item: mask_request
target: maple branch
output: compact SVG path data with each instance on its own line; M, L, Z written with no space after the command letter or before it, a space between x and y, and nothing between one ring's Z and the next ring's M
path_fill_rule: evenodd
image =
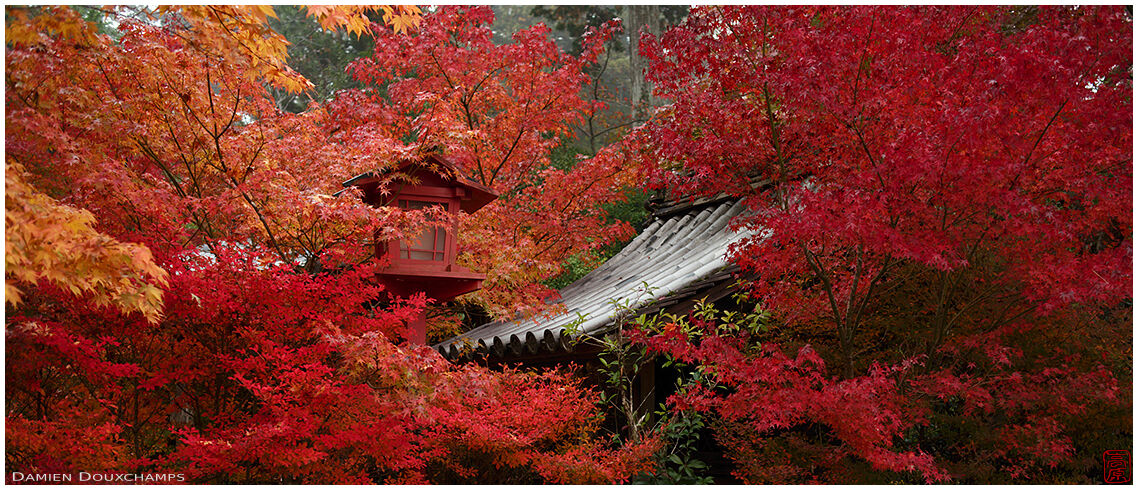
M963 305L946 324L945 329L945 334L964 313L973 307L994 294L996 288L995 284L990 286Z
M434 47L428 50L428 54L434 63L439 69L440 74L442 75L450 88L453 89L456 87L446 72L445 68L441 64L435 54Z
M611 131L632 125L647 122L647 119L637 119L635 118L627 122L619 124L605 129L595 134L594 136L597 137L601 136Z
M284 263L290 263L286 255L281 248L272 230L263 214L247 193L242 190L237 190L245 201L253 210L260 223L268 236L270 245ZM231 178L236 190L241 185Z
M949 162L954 150L963 138L962 132L948 147L945 153L945 157L941 163L941 168L937 175L938 183L936 190L929 198L926 202L926 205L934 206L933 202L944 194L945 184L944 179L948 168ZM916 181L910 191L910 194L915 193L919 181ZM947 204L943 206L947 209Z
M250 196L242 189L241 185L231 173L224 160L224 156L220 144L222 133L210 133L208 128L201 121L189 108L184 99L183 104L198 123L213 139L215 153L217 160L217 167L221 172L223 177L228 179L233 185L232 189L237 191L254 212L258 220L268 237L270 245L284 263L290 263L265 217L263 213ZM207 91L212 91L208 84L208 71L207 74ZM212 94L210 98L212 112ZM235 110L237 104L235 100Z
M261 210L247 193L241 189L241 185L231 173L224 160L224 155L220 145L220 141L224 133L228 132L233 121L233 116L231 116L230 124L219 130L214 120L214 132L210 131L209 127L203 122L189 106L188 101L179 97L185 109L184 113L189 114L212 139L217 162L216 168L222 173L223 178L227 178L233 184L233 190L237 191L254 212L259 222L268 236L270 245L284 263L289 263L286 255L281 248L270 226ZM216 116L213 99L209 73L207 69L206 78L206 90L209 94L210 110ZM234 116L240 99L235 99L233 112Z
M973 7L961 20L956 26L953 31L950 35L948 41L952 41L963 27L967 21L976 11L979 7Z
M935 347L942 343L946 332L947 301L949 297L949 286L951 273L947 272L937 272L940 279L940 288L937 297L937 302L933 320L933 338L930 342L925 355L931 355Z
M1036 310L1035 306L1029 305L1021 311L1009 317L1006 316L1008 311L1010 311L1016 303L1011 301L1004 310L1002 310L1000 317L992 322L989 330L993 330L1008 324L1021 318L1035 311Z
M822 283L823 287L831 307L838 332L839 341L843 351L844 377L849 378L853 376L851 345L852 335L845 320L842 316L828 272L822 266L819 259L812 253L806 245L800 242L799 246L811 268Z
M528 132L524 126L518 129L518 133L514 141L504 157L500 161L491 174L490 182L493 182L500 171L505 168L508 163L508 159L516 148L521 138ZM555 95L544 104L539 110L539 112L547 110L556 102L560 100L560 95ZM527 98L523 108L522 120L526 120L529 113L531 99ZM529 166L521 169L523 171L527 171L537 162L531 159ZM531 75L530 87L532 94L535 75Z
M783 211L789 211L789 201L784 188L789 172L786 158L782 147L780 126L773 109L772 96L766 76L766 66L765 62L769 55L768 48L768 30L769 26L765 16L763 22L760 49L760 55L765 63L761 66L749 56L743 56L757 76L763 74L763 98L764 108L770 132L769 140L775 152L775 159L778 169L778 181L774 188L776 200Z
M970 266L974 260L975 255L979 248L980 244L984 241L985 237L994 225L995 223L989 222L981 231L970 250L965 256L965 258L969 263Z
M858 307L853 314L847 321L855 327L860 324L860 319L864 310L873 296L876 286L880 284L890 266L893 264L893 256L887 255L878 271L870 281L866 293L863 297Z
M179 196L184 198L190 195L182 188L178 179L156 153L146 140L142 138L132 136L138 147L163 173L166 177L167 181L174 187ZM209 224L208 216L199 216L199 211L190 209L191 220L196 228L194 235L203 230L210 239L205 243L211 252L215 252L212 241L216 239L216 234L211 228ZM196 197L201 198L200 188ZM185 162L184 156L182 161Z
M202 128L209 136L215 140L217 140L217 135L213 132L211 132L208 125L200 119L192 107L189 106L189 97L187 94L186 98L179 97L183 106L183 114L188 116Z
M6 82L6 93L11 93L16 95L23 102L24 106L34 110L38 113L40 113L40 109L38 106L38 92L34 90L30 90L31 93L36 95L36 103L28 99L28 95L24 91L18 90L13 86L11 81ZM42 85L43 81L42 79L40 83Z
M131 136L145 156L151 159L152 162L155 163L174 187L179 197L186 197L186 193L181 186L178 180L157 155L144 140L136 136Z
M481 86L488 80L493 76L502 70L505 66L504 65L498 67L491 70L471 89L467 93L469 96L469 101L472 101L474 94L476 94Z
M846 124L848 127L853 130L858 139L859 142L862 149L866 155L880 184L883 191L887 190L888 188L881 174L876 161L864 138L864 137L860 128L856 122Z
M278 64L269 58L260 55L257 51L245 44L221 17L222 13L214 6L207 6L210 13L215 17L217 25L224 29L231 39L235 41L240 46L246 50L251 57L270 66ZM237 22L241 22L236 17L226 12L226 16Z
M240 94L241 87L238 85L233 88L234 92L232 108L230 116L225 126L222 130L222 134L228 132L232 127L235 122L241 95ZM212 99L212 90L210 90L211 96Z
M193 167L186 156L186 151L182 146L176 134L174 133L173 126L167 115L163 113L162 117L171 140L177 149L179 158L182 162L187 171L188 175L198 198L202 198L202 193L200 185L198 181L197 175L194 171Z
M600 79L607 69L611 56L611 50L606 48L604 61L595 75L591 75L592 81L592 101L600 101ZM596 154L596 146L595 142L598 135L595 131L594 123L597 116L597 111L595 106L590 108L586 121L587 121L590 152Z
M211 119L213 131L210 136L214 136L215 142L219 133L217 122L217 112L215 108L213 93L213 88L211 80L211 71L207 68L205 73L206 83L205 91L207 95L209 103L210 113L213 117Z
M98 67L104 79L107 83L107 85L113 96L120 101L123 100L114 84L110 81L109 75L105 69L102 62L101 57L95 55L94 60Z
M865 43L863 48L861 57L859 58L858 65L853 88L851 108L857 106L857 102L862 71L868 71L868 49L875 25L875 18L871 18L869 30L866 36Z
M247 181L248 177L253 170L255 163L263 150L267 145L268 141L264 137L263 133L262 131L260 143L254 151L252 156L248 160L248 162L242 172L242 176L241 183L243 184Z
M1025 156L1022 169L1018 172L1009 185L1009 189L1014 189L1018 183L1019 179L1023 174L1023 170L1027 168L1030 164L1030 159L1035 150L1039 146L1049 129L1065 107L1069 100L1064 100L1059 107L1051 117L1035 141L1033 145Z
M499 165L494 168L488 181L484 181L483 184L488 186L492 184L498 174L506 165L509 158L518 145L525 132L524 130L519 130L513 142L505 155L501 160ZM479 165L480 171L481 169L481 165Z
M851 289L848 296L845 316L849 320L851 311L860 281L862 273L863 259L862 260L863 245L859 243L855 253L855 272Z
M775 152L775 160L779 169L779 176L778 185L774 186L780 208L784 211L789 211L789 201L784 191L783 187L786 183L788 172L785 156L782 151L781 138L781 134L771 101L771 96L768 83L764 81L763 88L763 94L768 124L771 132L770 140Z
M433 48L428 50L428 55L436 66L446 82L449 88L453 90L456 86L447 73L446 70L436 56ZM464 96L460 96L459 101L463 108L466 119L468 129L474 130L475 126L468 100ZM478 169L478 175L480 180L484 185L486 182L480 152L476 151L474 153L475 163ZM480 143L476 142L476 145Z

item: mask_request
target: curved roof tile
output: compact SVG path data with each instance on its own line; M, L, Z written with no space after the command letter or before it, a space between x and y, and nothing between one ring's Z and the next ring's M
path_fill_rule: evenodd
M690 209L685 213L655 220L623 249L599 267L560 291L564 312L530 319L491 322L435 345L443 355L453 359L478 351L499 357L571 350L570 336L582 334L595 336L605 334L618 313L638 310L677 292L691 293L690 286L714 275L720 282L730 275L715 275L727 265L726 254L729 245L753 233L745 230L734 232L727 227L731 220L745 210L739 201L726 201ZM575 323L571 332L565 328Z

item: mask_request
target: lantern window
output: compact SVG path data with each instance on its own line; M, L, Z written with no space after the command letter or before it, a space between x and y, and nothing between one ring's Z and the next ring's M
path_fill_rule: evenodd
M446 260L445 256L446 248L446 230L442 227L431 227L426 229L417 236L407 241L399 241L399 259L433 261L442 262ZM410 210L419 210L428 208L432 206L446 206L445 202L399 199L398 204L400 208Z

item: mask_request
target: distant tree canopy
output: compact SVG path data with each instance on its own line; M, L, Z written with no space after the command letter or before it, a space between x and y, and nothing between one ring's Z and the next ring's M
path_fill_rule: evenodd
M329 101L338 90L361 87L359 83L346 71L347 64L360 57L369 55L374 49L374 40L369 35L355 35L345 30L329 30L323 28L309 16L302 7L285 5L274 8L278 17L269 19L269 26L289 41L288 52L289 65L312 82L313 86L308 92L296 94L277 89L270 89L280 109L296 113L306 111L310 103Z

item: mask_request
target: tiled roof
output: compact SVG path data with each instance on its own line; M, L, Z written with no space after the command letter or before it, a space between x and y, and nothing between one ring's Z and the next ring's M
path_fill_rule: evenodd
M442 179L466 190L466 194L460 204L460 208L468 213L472 213L495 199L498 195L493 190L465 176L456 164L443 156L435 154L429 154L418 160L403 160L394 167L386 167L357 175L342 183L343 189L334 193L333 197L337 197L352 186L360 187L369 184L374 186L377 181L381 181L396 169L414 176L421 176L424 172ZM404 184L415 182L404 177L400 179Z
M752 232L746 231L733 232L728 228L729 221L745 210L742 204L733 200L714 200L658 217L622 250L595 270L560 291L564 312L550 317L488 323L434 346L444 355L453 359L480 352L500 357L570 350L569 336L575 334L602 335L613 325L614 316L622 312L650 310L655 311L732 279L726 256L727 246ZM572 333L564 328L575 323Z

